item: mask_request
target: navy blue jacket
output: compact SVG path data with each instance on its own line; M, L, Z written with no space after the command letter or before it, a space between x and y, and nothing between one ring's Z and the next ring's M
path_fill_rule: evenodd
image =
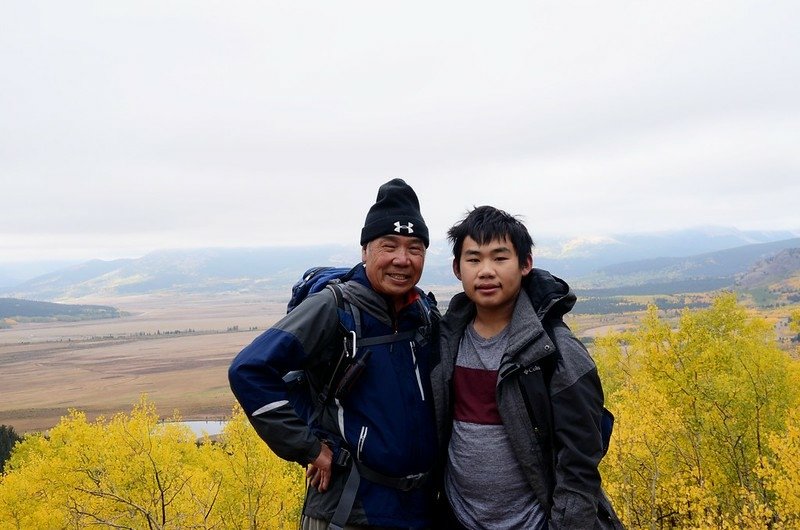
M368 467L384 475L398 477L431 471L436 453L436 439L430 383L430 345L424 341L404 341L368 347L372 352L365 369L352 391L340 400L331 400L313 429L296 411L290 402L283 376L293 370L305 369L314 387L320 387L341 352L342 342L339 309L332 291L326 289L307 299L238 354L228 371L231 388L258 433L279 457L305 465L317 458L323 438L336 448L340 443ZM362 480L348 524L411 528L430 527L430 492L427 487L406 492ZM427 321L420 311L429 309L429 303L411 303L395 314L391 304L371 288L363 267L358 267L351 280L343 284L342 297L360 310L364 338L417 329ZM310 487L304 512L307 516L330 520L336 507L348 473L347 469L335 465L329 491L321 494ZM425 298L421 291L415 290L411 298Z

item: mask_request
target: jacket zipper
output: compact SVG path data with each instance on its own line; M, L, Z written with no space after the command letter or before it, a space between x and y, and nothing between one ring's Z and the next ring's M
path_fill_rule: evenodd
M414 370L416 377L422 401L425 401L425 397L422 383L420 374L418 361L416 355L416 349L415 344L412 340L409 344L410 344L411 353Z
M361 461L362 452L368 432L368 426L362 426L357 446L357 452L356 456L357 460Z

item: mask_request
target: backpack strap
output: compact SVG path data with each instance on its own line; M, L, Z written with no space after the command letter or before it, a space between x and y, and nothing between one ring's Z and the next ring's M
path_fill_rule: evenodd
M340 321L348 341L354 338L355 344L348 342L348 347L354 356L359 348L392 343L408 340L414 340L421 343L428 340L431 335L431 325L430 310L420 297L416 302L419 306L419 311L424 321L424 325L417 329L378 336L363 338L361 315L361 311L356 305L344 300L341 290L341 283L333 283L328 286L337 293L337 303L339 307L350 313L354 321L355 337L352 337L352 331L348 330Z
M386 344L408 340L415 340L418 335L418 330L410 330L408 331L401 332L380 336L367 338L358 340L358 347L367 347L382 344Z
M356 323L357 331L351 332L339 317L339 328L343 335L343 343L341 353L326 383L318 395L314 413L311 418L312 422L318 418L326 404L332 396L331 389L335 387L349 359L353 358L355 354L355 349L354 345L361 325ZM331 282L325 287L333 292L339 310L346 310L341 283L337 282ZM355 333L349 338L350 333ZM348 304L352 309L352 304Z
M352 465L343 489L342 494L336 508L333 516L328 526L328 530L344 530L355 500L360 484L360 476L358 468L354 465Z

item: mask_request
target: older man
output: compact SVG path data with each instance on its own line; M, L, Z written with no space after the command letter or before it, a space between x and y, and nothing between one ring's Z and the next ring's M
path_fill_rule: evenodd
M422 273L429 236L414 190L399 178L380 186L375 204L369 210L361 234L362 262L353 269L339 291L343 301L355 309L347 317L361 332L354 359L364 366L349 391L317 405L313 419L301 417L290 402L283 377L293 370L304 370L316 388L328 381L342 347L342 302L332 288L310 297L238 354L228 371L232 389L258 433L278 456L307 466L310 482L301 528L308 530L351 528L430 528L431 499L429 473L433 465L436 444L429 378L429 347L430 324L437 316L435 305L416 286Z

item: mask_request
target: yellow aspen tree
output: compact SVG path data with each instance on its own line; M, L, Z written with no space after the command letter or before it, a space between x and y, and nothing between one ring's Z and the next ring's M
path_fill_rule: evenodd
M108 420L100 418L90 423L83 412L73 411L47 434L29 436L16 445L0 481L0 529L63 528L197 529L246 528L293 529L297 527L304 493L304 473L301 467L277 458L258 437L240 410L235 410L220 443L207 438L199 443L189 428L175 422L160 422L153 404L142 398L129 415L119 414Z
M774 454L774 458L761 469L761 473L775 496L774 502L777 522L784 528L800 528L800 407L794 409L790 412L786 432L772 434L769 439L769 444Z
M285 461L276 456L258 436L243 412L237 405L222 435L222 442L227 458L215 460L214 472L220 474L222 487L217 509L222 521L221 527L232 529L294 529L298 527L305 489L305 470L297 464Z
M607 393L607 405L617 413L617 430L603 468L606 485L627 524L633 528L667 528L671 527L716 528L735 527L746 520L749 524L769 525L772 516L770 492L757 470L773 454L767 443L771 434L784 432L787 412L797 401L797 392L790 375L791 358L779 349L770 324L738 305L733 295L720 295L709 309L683 312L676 330L660 320L656 308L650 308L639 329L624 335L611 335L595 343L595 355Z
M800 338L800 309L797 309L791 312L789 322L790 330L796 334L794 338ZM800 343L796 348L795 355L796 353L796 358L800 358Z
M190 428L181 425L160 423L154 406L143 398L134 408L130 416L120 414L108 421L102 418L92 423L87 422L84 413L73 411L45 436L33 436L19 444L11 459L11 469L0 485L0 507L21 506L27 513L28 528L81 528L88 527L165 529L170 528L209 528L208 512L197 508L208 505L207 501L197 497L214 491L206 485L210 480L205 469L197 465L199 452ZM0 512L0 527L8 521L22 520L18 514ZM24 492L31 500L19 498Z
M69 449L73 440L89 440L94 444L94 438L86 435L90 427L83 413L72 411L69 416L62 419L58 426L51 430L51 436L40 434L27 436L22 442L16 445L0 483L0 528L81 528L80 520L70 513L69 506L75 496L73 486L80 482L80 477L71 472L72 466L69 461L72 456ZM64 434L69 434L69 440L65 439Z
M800 309L798 310L793 310L790 316L790 329L796 333L800 335Z

